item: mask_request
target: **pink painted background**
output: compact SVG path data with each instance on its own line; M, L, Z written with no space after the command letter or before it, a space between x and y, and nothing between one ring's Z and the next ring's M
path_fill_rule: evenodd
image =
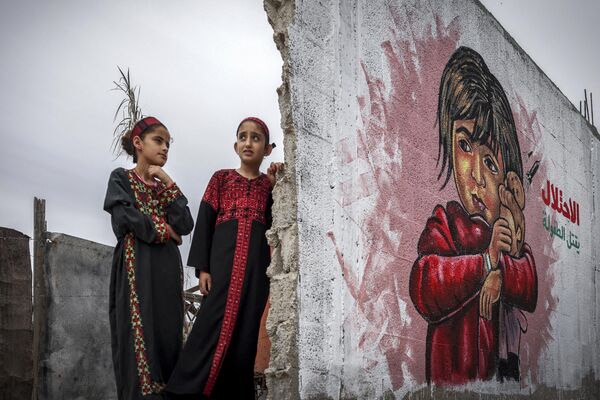
M368 93L358 98L362 126L353 137L343 139L337 143L337 159L342 164L349 164L357 160L363 160L371 165L370 171L341 184L339 204L345 208L366 197L371 198L375 205L360 227L367 256L363 265L354 265L343 257L343 244L336 242L334 234L329 235L336 245L338 258L350 294L355 300L355 309L348 311L347 326L359 334L358 346L367 360L367 368L374 368L384 355L394 391L406 382L401 363L406 363L408 373L420 383L425 381L425 342L427 325L415 309L409 296L408 283L411 267L417 256L417 241L435 205L458 199L453 180L440 192L441 182L437 180L438 131L436 121L439 82L444 66L458 45L461 37L458 18L445 25L437 16L433 25L418 31L411 28L411 16L402 20L396 14L391 39L380 44L390 73L390 86L386 86L383 78L361 64ZM536 312L528 315L529 331L523 335L520 354L522 384L537 382L538 361L552 334L549 317L558 302L550 293L554 282L551 264L556 260L555 254L544 254L545 249L552 249L551 240L542 225L543 203L539 192L546 181L546 164L539 143L541 132L535 109L527 109L519 94L520 88L511 87L498 76L509 98L517 127L525 173L539 159L541 165L526 193L526 241L532 248L537 268L539 292ZM401 40L396 32L411 29L412 40ZM483 57L494 74L494 63L503 61Z

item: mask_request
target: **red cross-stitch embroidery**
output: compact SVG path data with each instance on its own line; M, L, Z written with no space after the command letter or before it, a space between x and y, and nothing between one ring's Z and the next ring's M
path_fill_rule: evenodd
M234 170L224 170L216 173L212 178L203 200L208 202L218 213L216 225L232 219L238 219L238 227L231 278L227 296L224 316L215 354L213 358L208 379L203 392L207 397L211 394L230 343L233 331L236 323L245 275L247 262L252 222L256 221L265 224L266 220L267 203L271 192L271 184L265 174L253 179L248 179L243 177Z

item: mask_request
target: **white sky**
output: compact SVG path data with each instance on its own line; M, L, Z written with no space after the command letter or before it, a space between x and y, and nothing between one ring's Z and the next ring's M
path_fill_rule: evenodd
M188 197L194 219L204 189L212 172L221 168L237 167L239 161L232 149L235 128L240 119L249 115L260 116L269 124L273 138L279 145L270 160L282 161L282 138L276 90L281 78L281 59L272 39L272 32L260 0L194 1L40 1L3 1L0 5L0 89L0 127L3 155L0 159L0 225L32 235L33 196L46 198L48 229L111 245L115 243L108 214L101 210L109 172L118 166L131 166L130 161L122 157L116 160L110 152L114 113L122 94L110 90L118 76L117 65L130 69L134 83L141 86L141 104L144 114L157 116L166 124L175 139L166 168ZM600 57L598 52L600 1L484 0L484 4L532 58L578 107L585 87L597 94L596 102L600 105ZM189 242L180 248L185 263ZM596 107L596 120L600 122L600 107Z
M140 103L144 114L157 116L169 129L174 139L166 169L187 195L194 218L207 182L214 170L239 166L239 160L232 148L238 121L249 115L260 116L270 125L272 139L279 144L270 159L283 160L280 120L276 90L281 81L281 59L272 39L272 31L260 1L242 0L221 2L197 1L32 1L2 2L0 7L1 95L0 131L4 156L0 158L0 226L13 228L32 236L33 196L46 198L46 217L49 231L61 232L112 245L116 242L110 226L110 217L102 209L108 176L117 166L131 166L131 161L121 157L115 161L111 151L114 112L123 95L110 89L119 76L117 65L130 69L133 81L141 86ZM189 243L181 247L185 263Z
M600 0L480 0L484 5L534 61L578 109L580 100L584 100L584 88L592 91L596 97L594 101L595 107L594 123L597 128L600 124Z

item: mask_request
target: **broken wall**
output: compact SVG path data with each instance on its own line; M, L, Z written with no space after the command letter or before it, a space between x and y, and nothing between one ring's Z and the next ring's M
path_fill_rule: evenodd
M111 354L110 331L108 314L109 308L108 290L113 251L112 247L63 234L47 233L44 269L46 280L46 308L45 331L46 337L41 340L39 399L83 399L87 400L100 399L117 399Z
M22 233L12 229L0 227L0 400L19 400L31 397L33 381L32 368L32 342L33 338L32 323L32 276L29 246L30 238Z
M598 394L598 274L598 133L479 2L472 0L421 2L412 0L287 1L265 0L265 7L284 61L280 102L285 139L286 177L276 187L272 245L278 246L271 268L272 290L268 330L272 343L269 388L271 398L347 398L368 398L439 395L448 397L456 389L475 395L592 398ZM501 211L518 248L503 253L500 271L504 284L488 321L478 301L488 274L485 255ZM464 96L450 101L440 88L461 88L459 73L442 75L454 65L475 65L467 77L483 88L479 98ZM448 139L441 139L439 110L457 113L460 108L480 110L461 119L496 129L467 129L468 145L459 140L458 118L442 121ZM510 379L498 382L498 365L510 352L517 356L518 373ZM433 339L432 332L439 323L453 323L462 336ZM506 193L518 198L518 185L509 183L508 177L517 175L524 201L509 204ZM454 357L432 357L430 348L444 345ZM483 146L489 153L480 153L474 168L459 168ZM443 384L451 393L431 391L426 383ZM496 115L496 124L486 125L483 108ZM466 328L463 316L469 313L472 325Z

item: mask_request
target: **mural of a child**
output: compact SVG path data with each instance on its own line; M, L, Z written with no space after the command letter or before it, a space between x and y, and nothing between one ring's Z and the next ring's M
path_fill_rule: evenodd
M410 296L417 310L428 323L426 343L426 379L436 384L462 384L470 381L490 379L495 376L518 378L518 343L506 343L507 315L512 328L516 322L513 312L534 312L537 300L537 275L532 251L525 241L523 169L518 138L508 99L502 87L478 53L468 47L459 47L447 62L441 79L438 102L439 148L438 160L442 163L438 179L443 179L442 189L453 176L460 202L450 200L445 208L441 205L436 206L418 241L418 257L413 266L410 277ZM513 364L508 367L506 357ZM511 350L517 353L509 356Z

